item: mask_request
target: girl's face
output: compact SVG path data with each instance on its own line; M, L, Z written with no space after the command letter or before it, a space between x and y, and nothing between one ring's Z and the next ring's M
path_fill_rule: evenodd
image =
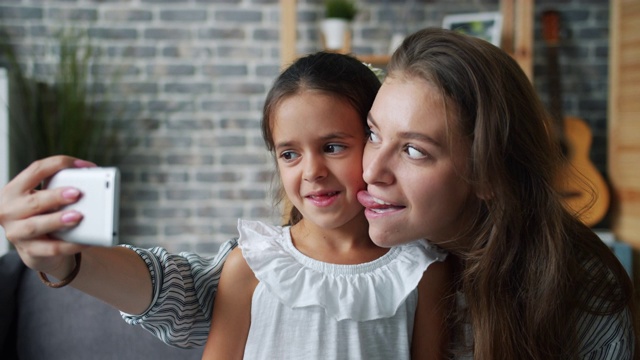
M364 224L363 208L357 199L357 192L366 188L362 175L362 157L366 134L358 113L348 102L321 92L306 91L284 99L276 108L273 115L272 133L279 172L284 188L289 200L300 212L306 221L328 229L339 228L356 218Z
M454 137L453 141L447 140L446 111L443 98L436 88L424 80L388 77L382 86L370 111L369 122L371 133L365 149L363 158L364 178L368 185L368 191L359 194L360 202L366 207L365 214L369 222L369 233L374 243L384 248L425 238L448 249L447 242L464 226L463 217L464 204L471 192L471 187L462 178L468 147L465 142Z

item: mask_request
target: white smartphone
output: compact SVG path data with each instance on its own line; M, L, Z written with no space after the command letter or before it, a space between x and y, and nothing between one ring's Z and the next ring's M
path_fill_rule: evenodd
M94 167L92 168L75 168L61 170L52 177L47 185L49 189L64 187L75 187L81 191L81 197L76 203L65 206L65 209L73 209L83 214L83 218L77 226L51 234L57 238L70 242L102 246L112 246L118 243L119 204L120 178L119 170L114 167Z

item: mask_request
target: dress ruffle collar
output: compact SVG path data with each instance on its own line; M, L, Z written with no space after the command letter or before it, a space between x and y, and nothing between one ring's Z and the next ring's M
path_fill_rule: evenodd
M239 244L245 259L259 281L285 305L291 308L299 308L317 306L323 307L328 315L338 320L350 319L358 321L366 321L393 316L406 298L417 286L428 266L435 261L443 261L446 257L446 253L423 240L391 248L385 255L371 262L354 265L330 264L313 259L299 252L292 244L289 227L272 226L258 221L239 220L238 227L240 235Z

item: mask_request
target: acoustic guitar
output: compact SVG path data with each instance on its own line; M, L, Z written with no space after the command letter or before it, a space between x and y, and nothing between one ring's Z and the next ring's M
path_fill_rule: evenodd
M558 56L558 51L560 36L560 14L553 10L546 10L542 15L543 35L547 50L550 113L553 119L555 132L563 153L565 161L556 181L557 188L565 202L565 207L572 212L590 228L602 220L608 211L610 203L610 193L606 182L589 157L589 152L592 140L592 134L589 127L583 119L570 116L564 116Z

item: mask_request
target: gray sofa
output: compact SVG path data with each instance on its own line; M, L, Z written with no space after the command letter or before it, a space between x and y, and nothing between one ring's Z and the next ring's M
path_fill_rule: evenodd
M129 325L122 320L118 311L102 302L70 287L55 289L49 288L40 282L34 270L27 269L15 252L10 252L0 257L0 358L7 360L17 359L24 360L39 359L43 360L102 359L201 359L203 348L186 350L168 346L140 327Z

